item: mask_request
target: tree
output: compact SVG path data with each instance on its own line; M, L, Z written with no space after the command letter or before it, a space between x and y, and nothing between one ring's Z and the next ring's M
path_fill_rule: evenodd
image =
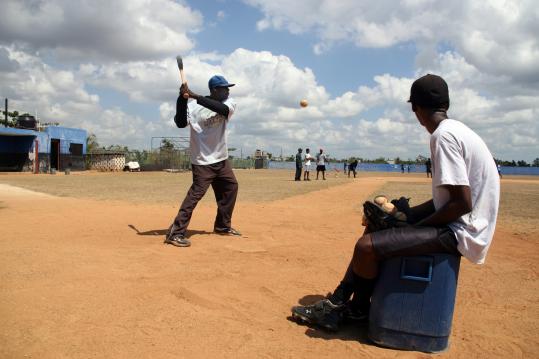
M519 160L517 163L518 166L521 167L529 167L529 165L526 161L522 160Z
M539 158L537 158L533 160L533 166L535 167L539 167Z
M18 111L14 110L16 111L9 112L8 110L7 115L7 123L5 123L5 116L6 112L4 111L2 111L2 116L1 123L5 124L8 127L16 127L17 121L18 116L20 115Z
M168 139L166 138L161 141L160 151L170 151L174 150L174 144Z
M86 152L89 153L94 152L100 148L99 143L98 143L96 135L92 133L90 133L87 138L86 141Z
M427 157L426 157L422 155L418 155L415 162L418 164L423 164L427 161Z
M127 146L119 145L109 145L106 149L107 151L122 152L128 152L129 150Z

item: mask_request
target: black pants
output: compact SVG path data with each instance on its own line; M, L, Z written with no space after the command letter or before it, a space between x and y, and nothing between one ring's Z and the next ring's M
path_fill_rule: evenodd
M214 191L217 204L217 213L214 224L214 228L222 229L231 227L231 220L237 196L238 188L238 184L229 161L225 160L223 161L209 165L192 165L192 169L193 183L188 192L184 200L174 221L171 235L178 234L185 234L193 212L196 206L205 194L211 184Z
M295 180L297 181L301 180L302 167L297 167L296 165Z

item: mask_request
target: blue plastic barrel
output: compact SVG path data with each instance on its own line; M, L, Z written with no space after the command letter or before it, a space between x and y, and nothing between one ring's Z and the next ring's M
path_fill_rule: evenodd
M432 353L447 350L452 322L457 284L460 261L460 257L446 254L429 254L420 256L392 258L382 262L380 275L372 297L369 321L369 338L378 345L398 349L419 351Z

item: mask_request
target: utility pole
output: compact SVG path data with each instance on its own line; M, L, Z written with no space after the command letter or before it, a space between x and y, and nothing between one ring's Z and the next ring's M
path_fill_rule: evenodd
M8 127L8 100L9 99L5 98L5 127Z

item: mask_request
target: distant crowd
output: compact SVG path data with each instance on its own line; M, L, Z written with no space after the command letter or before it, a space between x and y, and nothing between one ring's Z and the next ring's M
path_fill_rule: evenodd
M295 181L301 181L303 176L303 181L310 181L310 173L315 162L316 162L316 180L320 179L320 173L323 180L326 180L325 172L329 163L329 159L322 148L315 156L311 155L309 147L305 149L305 153L303 156L303 149L299 147L295 157ZM349 162L343 162L343 173L349 177L353 176L355 179L357 174L357 168L360 162L357 158L351 158ZM428 158L425 163L426 174L428 178L432 178L432 163L430 158ZM411 165L407 164L401 164L400 167L402 173L411 172Z
M295 173L295 181L301 181L302 177L302 170L303 172L303 181L310 181L310 173L314 162L316 162L316 179L318 181L321 173L322 180L326 180L325 171L326 173L326 165L329 164L329 159L321 148L315 157L311 155L309 147L305 149L305 155L302 155L303 149L298 147L298 151L295 157L296 170ZM359 163L358 159L352 159L350 163L344 162L343 165L343 173L347 173L348 169L348 178L353 174L354 179L357 173L356 170Z

